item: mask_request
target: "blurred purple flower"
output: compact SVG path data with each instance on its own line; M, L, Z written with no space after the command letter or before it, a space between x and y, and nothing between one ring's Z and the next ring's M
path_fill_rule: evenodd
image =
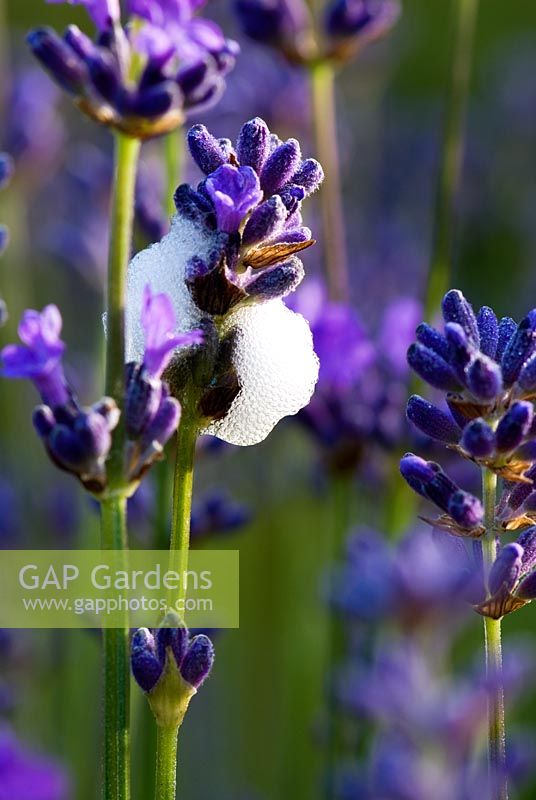
M0 732L0 800L62 800L67 800L69 792L66 774L56 763L30 752L14 735L8 728L2 728Z
M194 505L191 522L191 534L193 542L198 541L203 538L225 533L230 533L245 526L251 519L252 515L250 510L245 506L234 501L221 491L213 491L205 496L202 500Z

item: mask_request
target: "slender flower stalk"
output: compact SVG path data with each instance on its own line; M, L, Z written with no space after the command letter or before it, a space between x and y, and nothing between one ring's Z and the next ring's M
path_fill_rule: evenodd
M182 176L184 153L184 134L181 127L179 130L167 135L164 142L166 171L166 183L167 187L166 196L166 212L169 216L173 216L175 212L174 194L177 187L181 183Z
M484 615L485 648L486 656L486 671L489 683L488 718L488 755L490 788L492 800L508 800L506 768L506 747L504 693L502 674L501 618L495 619ZM497 558L498 551L495 530L495 513L497 476L488 469L482 468L483 490L484 523L486 531L482 540L485 576L487 582L491 567Z
M172 524L170 546L169 569L178 572L181 578L177 597L172 591L169 596L169 605L180 613L186 597L186 582L184 578L188 569L194 468L195 448L198 432L198 426L194 417L188 413L188 409L184 408L177 435L177 447L174 478Z
M178 728L174 727L165 727L158 725L157 730L156 780L155 787L155 800L175 800L177 780L176 778L177 768L177 750Z
M127 617L122 628L105 628L103 632L104 646L105 712L104 763L104 800L127 800L130 796L130 779L129 688L130 681L129 668L129 630ZM125 569L127 543L126 520L126 498L115 498L101 503L102 549L117 551L117 569Z
M114 185L111 216L111 236L108 271L106 374L106 390L115 400L119 408L123 406L125 387L125 313L126 275L131 252L136 175L140 149L139 141L117 132L115 139L115 162ZM105 716L105 761L104 794L105 800L127 800L130 795L129 774L130 768L129 719L129 627L127 618L123 628L105 630L104 636ZM124 562L128 545L126 525L126 491L122 485L125 432L124 421L120 419L114 437L109 463L110 495L102 504L102 548L118 550L118 561Z
M323 255L325 263L326 277L330 298L334 300L343 300L348 297L349 285L344 218L344 210L342 199L339 153L338 149L336 100L335 95L335 67L327 61L319 61L312 64L310 68L313 119L317 156L324 168L326 177L320 197L323 227Z
M456 223L456 202L460 181L464 149L464 132L471 75L474 38L479 0L455 0L456 25L452 51L449 94L445 116L444 135L441 163L436 196L434 244L425 301L425 317L430 318L439 306L442 298L451 284L453 245Z

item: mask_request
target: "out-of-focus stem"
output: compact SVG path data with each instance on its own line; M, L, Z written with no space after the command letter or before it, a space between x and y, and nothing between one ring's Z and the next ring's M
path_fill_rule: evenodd
M342 198L339 154L336 123L335 74L333 66L325 61L319 61L310 66L313 118L317 156L325 172L325 180L320 192L323 229L322 247L328 288L331 299L336 300L348 299L349 285L343 203Z
M180 128L166 136L164 141L166 169L166 212L171 216L175 214L174 194L182 178L184 155L183 129Z
M484 616L486 664L486 670L489 686L488 709L488 755L490 796L491 800L508 800L508 794L506 768L506 747L504 693L502 675L501 621ZM486 584L490 568L496 558L497 550L495 527L495 509L497 477L492 471L483 468L483 498L485 514L484 522L486 530L482 543Z
M432 319L451 283L453 245L456 223L456 203L462 168L464 148L464 133L473 57L473 47L479 0L453 0L456 22L451 58L450 81L445 117L444 134L441 163L436 196L434 243L425 301L425 319Z
M186 583L185 578L188 566L190 539L190 531L195 451L198 429L197 421L190 416L187 409L183 409L183 413L177 434L177 447L175 467L173 499L172 524L170 546L169 569L180 574L180 583L178 593L170 591L168 602L170 608L180 613L186 597Z

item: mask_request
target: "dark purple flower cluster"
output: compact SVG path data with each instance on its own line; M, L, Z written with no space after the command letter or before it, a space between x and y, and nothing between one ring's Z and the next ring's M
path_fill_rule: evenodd
M447 445L463 456L504 479L503 492L497 509L493 509L494 525L508 529L524 528L532 524L535 493L534 443L536 430L533 400L536 396L536 310L531 311L518 325L508 317L498 320L491 308L483 307L476 315L461 291L451 290L444 297L442 307L445 326L443 333L423 322L417 329L417 341L408 349L408 362L418 375L435 389L446 393L446 406L443 410L416 394L409 399L407 410L408 418L424 434ZM462 490L436 463L408 453L401 459L401 473L413 490L440 508L443 514L431 523L458 536L480 539L485 532L483 506L478 498ZM517 609L534 598L532 541L535 530L531 527L523 533L518 541L500 548L487 580L487 593L483 587L486 582L483 576L473 602L479 612L497 618ZM473 563L470 568L482 572L481 564Z
M195 125L188 134L189 147L194 159L206 177L195 190L187 184L180 185L174 197L179 215L196 222L212 234L219 234L214 239L214 247L208 259L192 258L187 266L186 283L198 308L211 315L223 315L242 302L254 303L284 297L295 289L304 276L303 264L295 254L313 244L310 230L304 226L301 214L301 202L319 187L323 179L323 170L315 159L302 159L299 143L294 138L283 142L270 132L264 120L256 118L242 126L235 149L229 140L214 138L203 125Z
M146 694L158 724L169 727L177 727L181 723L191 698L209 676L214 662L214 648L210 639L204 634L199 634L191 638L188 629L182 625L176 615L169 614L165 619L162 627L155 629L140 628L132 635L131 652L131 666L134 677L138 684Z
M367 44L384 36L397 21L401 10L399 0L328 0L318 20L317 31L311 9L305 0L235 0L235 9L244 33L253 40L272 46L282 52L290 62L302 64L320 60L331 60L335 62L345 62L351 59Z
M2 350L3 376L10 378L28 378L35 384L43 403L34 411L34 426L45 444L49 456L58 467L77 476L87 490L101 495L107 487L106 463L112 443L112 432L119 422L120 412L113 400L104 398L89 408L82 408L78 403L66 379L62 362L65 346L61 338L62 318L56 306L50 305L41 312L26 310L17 331L23 345L8 345ZM197 344L201 341L199 331L177 335L175 317L169 298L164 295L153 295L147 286L141 323L145 332L145 354L142 364L128 364L124 409L127 441L124 466L126 483L135 483L161 454L165 444L176 429L180 418L180 404L172 398L161 376L176 348Z
M195 0L172 4L159 0L149 3L139 0L130 0L128 4L129 26L122 28L119 3L114 0L79 0L87 8L98 29L98 38L95 43L76 26L69 26L62 38L49 28L39 28L29 34L28 41L33 53L61 87L72 95L77 105L93 119L137 138L143 139L168 132L181 124L188 113L208 107L217 101L225 86L225 75L232 69L238 50L236 43L226 40L218 26L193 15L204 2Z
M309 430L320 445L328 468L337 471L352 470L358 465L367 446L379 444L381 448L389 448L399 441L404 431L401 421L401 412L407 391L407 366L405 354L421 312L420 305L409 297L396 298L386 309L375 339L366 330L354 308L348 305L329 301L325 287L320 282L310 281L290 300L289 305L309 321L312 330L315 349L320 359L320 373L317 388L310 404L300 412L298 419Z

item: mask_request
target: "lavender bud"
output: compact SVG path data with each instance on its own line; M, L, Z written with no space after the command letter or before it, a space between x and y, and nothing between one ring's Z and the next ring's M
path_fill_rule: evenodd
M424 495L441 509L449 514L450 504L452 497L460 491L456 484L439 468L437 473L433 479L424 487Z
M64 34L64 40L80 58L80 59L85 60L92 56L95 51L95 46L90 38L85 34L75 25L69 25Z
M482 419L477 419L468 423L463 432L461 444L465 451L471 456L478 459L491 457L495 450L495 435L491 427Z
M523 532L518 538L517 543L523 548L522 563L522 567L524 572L531 570L536 564L536 526L532 526Z
M442 310L445 323L456 323L461 326L465 333L469 343L475 347L479 347L480 341L477 320L470 304L460 290L450 290L444 297L442 303Z
M33 413L33 424L36 431L40 437L45 438L50 434L56 424L56 420L53 412L51 408L45 405L37 406Z
M298 141L294 139L290 139L275 149L267 159L261 173L261 187L267 197L278 192L290 181L299 166L301 159L301 153Z
M433 480L437 473L437 465L427 461L411 453L407 453L402 458L400 462L400 471L403 477L413 489L424 496L423 491L424 485Z
M314 159L310 158L302 162L298 170L294 175L292 179L293 183L304 188L307 197L319 188L324 179L324 172L319 162Z
M216 226L216 217L214 209L210 203L201 193L194 190L187 184L181 184L177 189L174 196L174 202L178 212L182 216L191 221L214 229Z
M265 301L284 297L296 289L304 278L304 268L302 262L296 257L291 257L290 259L269 269L261 271L259 275L252 280L247 286L248 295L261 301Z
M79 94L83 89L87 74L85 65L76 54L51 28L40 28L30 32L27 37L27 41L34 55L51 74L54 79L67 91L74 94Z
M504 317L499 321L498 340L497 347L495 355L495 359L500 363L505 352L506 348L517 330L517 324L511 317Z
M141 628L133 634L131 642L131 667L134 678L143 691L150 692L155 686L162 675L163 671L163 665L157 657L156 653L155 640L153 635L147 628Z
M207 176L224 164L228 162L217 139L210 133L204 125L198 124L188 130L187 140L190 152L192 157L203 173Z
M193 638L186 654L180 668L182 677L185 681L196 689L200 687L209 675L213 665L215 655L213 645L210 639L206 636L201 634Z
M496 434L496 442L497 450L504 453L513 451L519 447L529 430L532 422L534 413L532 404L525 401L518 401L511 406L501 419L497 427Z
M516 589L515 596L523 600L530 601L536 599L536 570L535 570L522 579Z
M502 391L502 373L498 364L488 357L482 355L474 358L467 370L467 385L472 394L479 400L488 402L493 400Z
M283 227L287 217L287 210L280 196L274 195L254 209L248 221L244 230L242 240L245 245L251 245L259 243L276 235Z
M477 316L477 322L480 339L480 351L490 358L495 358L499 337L499 324L496 316L494 312L490 307L484 306L480 310Z
M261 118L256 117L243 125L240 131L237 146L237 155L238 161L241 166L250 166L258 173L260 173L270 152L270 132L265 122Z
M491 568L489 576L489 586L490 594L495 595L500 589L509 593L514 586L520 573L523 548L516 543L511 543L502 548Z
M445 337L439 331L425 323L421 323L416 330L416 335L418 342L434 352L446 361L448 362L451 354L450 346Z
M151 87L142 91L128 92L121 92L115 102L116 106L120 112L126 116L136 116L148 119L159 117L167 113L177 103L179 96L175 86L171 81L167 81L158 86Z
M179 403L176 399L169 397L164 397L158 410L147 429L143 432L142 439L142 448L148 447L154 442L164 446L176 430L180 421L181 407Z
M457 323L447 323L445 327L445 333L450 349L450 357L449 361L456 373L462 383L465 383L465 370L472 358L474 353L474 348L470 343L462 326Z
M408 350L407 359L410 367L424 380L435 388L444 391L459 391L461 387L460 382L447 362L435 352L419 343L413 343Z
M93 84L99 95L107 101L113 103L118 99L119 91L121 84L121 77L119 73L117 65L110 54L104 51L96 50L94 54L87 62L91 79Z
M461 490L457 490L451 497L448 504L448 512L457 524L461 527L469 530L481 525L484 515L484 511L480 500L474 496Z
M532 311L521 321L517 329L506 348L502 357L501 363L504 382L506 386L511 386L517 379L525 362L532 356L536 347L536 311Z
M126 429L128 438L136 439L155 415L160 405L162 385L158 379L152 379L140 369L137 365L131 364L131 376L127 383L125 406Z
M413 395L409 400L407 406L407 417L415 426L430 438L447 443L456 444L459 440L461 434L461 430L451 416L433 405L423 398L417 395Z
M533 354L524 365L519 375L517 382L520 389L525 393L530 393L536 391L536 354Z

